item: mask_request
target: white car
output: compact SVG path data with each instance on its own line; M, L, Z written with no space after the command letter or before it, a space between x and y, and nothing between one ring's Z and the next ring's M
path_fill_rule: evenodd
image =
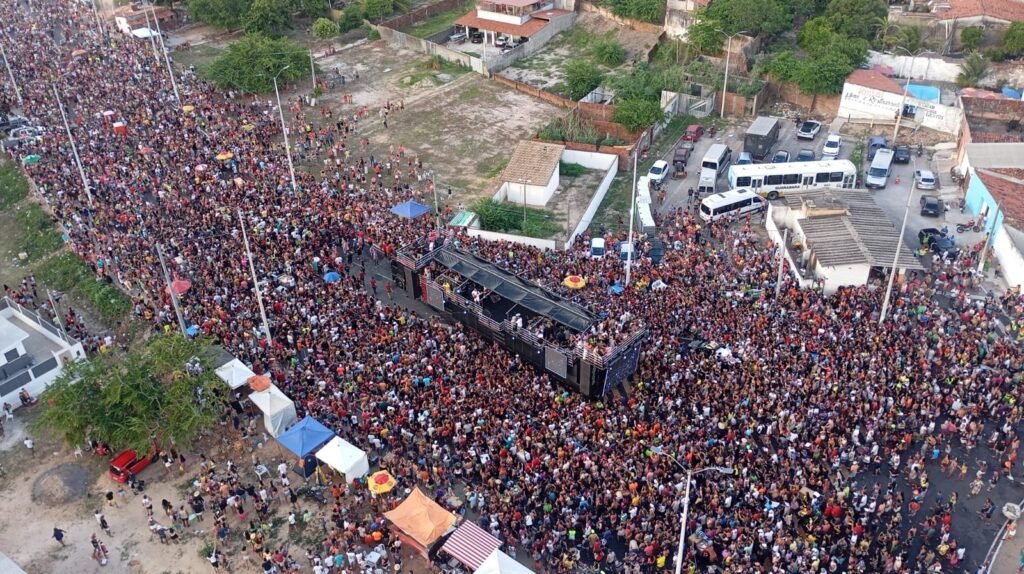
M923 190L934 190L937 186L937 180L933 172L929 170L917 170L915 173L915 188Z
M820 122L813 120L807 120L802 123L797 131L796 136L799 139L814 139L820 130L822 125Z
M842 142L841 136L837 134L830 134L825 143L822 152L822 160L830 160L837 159L839 155Z
M651 167L648 174L649 179L652 183L660 185L668 174L669 168L669 164L663 160L657 160Z

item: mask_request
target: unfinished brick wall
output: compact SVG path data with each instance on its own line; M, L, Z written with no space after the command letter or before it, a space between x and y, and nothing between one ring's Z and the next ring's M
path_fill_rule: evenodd
M962 99L965 115L969 118L1004 121L1024 119L1024 101L1004 99L992 99L964 97Z

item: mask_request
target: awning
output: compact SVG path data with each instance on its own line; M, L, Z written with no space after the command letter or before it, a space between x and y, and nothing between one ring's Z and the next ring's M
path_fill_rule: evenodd
M470 254L455 250L446 246L437 252L434 258L437 262L453 270L462 276L475 282L505 298L541 315L548 317L579 332L586 332L595 321L595 317L587 310L564 300L560 297Z
M535 574L534 572L514 559L497 549L490 555L480 567L475 570L474 574Z
M500 548L502 542L488 533L471 521L466 521L456 529L444 544L441 549L472 570L479 568L492 552Z
M430 208L413 200L409 200L391 208L391 212L404 218L413 219L417 218L429 212Z
M339 437L335 437L316 453L316 458L341 473L345 474L346 481L350 482L366 475L369 471L368 455L362 450Z
M411 540L425 548L429 546L441 538L456 521L455 515L445 509L424 494L417 488L413 488L409 496L397 507L383 515L396 527L410 537Z
M222 380L232 389L236 389L247 384L250 377L254 376L254 372L237 358L236 358L216 369L215 374Z
M335 436L333 432L318 421L312 417L307 416L294 426L277 437L278 442L301 458L317 450Z

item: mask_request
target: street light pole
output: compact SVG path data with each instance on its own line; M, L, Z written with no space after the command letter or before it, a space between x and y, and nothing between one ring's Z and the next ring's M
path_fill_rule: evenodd
M161 266L167 287L182 335L187 338L187 328L179 304L177 296L174 290L170 275L165 264L163 250L161 244L157 244L157 249L159 261Z
M639 149L635 149L634 154L633 179L629 218L629 228L627 242L629 248L625 265L625 288L628 289L630 284L632 257L635 246L633 244L633 229L635 214L636 197L637 191L638 163Z
M14 89L19 106L23 106L23 101L20 90L6 55L6 52L3 47L3 43L0 43L0 55L2 55L3 61Z
M313 86L311 90L315 92L317 86L315 70L315 61L313 56L312 49L309 49L310 64Z
M57 86L53 86L53 91L58 104L61 115L72 150L73 154L82 182L90 207L93 207L93 200L87 179L79 157L72 133L69 126Z
M277 77L284 71L290 67L290 64L283 68L273 77L273 81L279 112L280 119L282 126L284 141L290 176L292 191L297 193L297 187L288 137L288 129L284 118L277 81Z
M731 34L726 34L722 29L716 29L717 32L721 33L727 37L727 41L725 71L722 94L722 101L720 117L724 119L727 88L729 72L729 67L731 52L731 41L734 36L747 33L745 30Z
M892 139L894 143L896 141L905 104L908 94L909 83L913 74L913 69L916 58L922 54L931 53L931 50L922 50L916 53L912 53L907 49L900 47L899 49L907 53L911 58L911 62L910 71L907 75L902 96L896 115L893 135Z
M907 199L904 216L900 230L895 253L887 284L879 319L879 326L883 326L889 307L891 294L897 269L898 261L903 242L903 237L906 229L913 192L913 183L911 183L911 188L907 195ZM916 173L916 158L913 163L914 170Z
M176 100L177 105L180 109L182 105L177 85L173 68L171 64L166 46L163 39L158 17L155 8L155 4L150 4L150 8L153 13L153 17L162 50Z
M272 345L272 339L264 304L262 298L260 285L256 273L252 254L247 237L246 225L241 208L238 209L239 224L241 228L243 236L244 244L257 299L258 306L263 324L263 328L269 350Z
M977 271L979 275L984 275L984 269L985 259L989 245L994 240L994 236L1001 212L1001 205L997 203L995 214L992 220L992 228L986 235L986 239L980 252L980 256Z

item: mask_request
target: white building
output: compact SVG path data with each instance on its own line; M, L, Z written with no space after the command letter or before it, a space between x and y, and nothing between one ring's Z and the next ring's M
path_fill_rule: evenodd
M501 176L502 190L501 194L505 200L514 204L541 207L547 204L558 187L559 179L559 162L565 149L563 145L526 140L519 142Z
M84 350L80 342L64 334L60 328L54 325L43 314L24 308L6 296L0 299L0 403L5 402L16 408L22 406L17 394L24 388L35 397L60 375L63 365L74 360L85 358Z
M956 106L955 97L952 101L943 100L941 94L938 101L929 101L915 97L911 94L905 92L905 86L875 70L856 69L846 80L838 109L838 116L852 120L873 120L878 122L891 124L895 122L898 112L902 109L901 125L907 128L921 126L955 136L959 136L964 116L962 108ZM929 85L921 88L935 88Z
M794 276L803 288L819 285L826 294L831 294L841 287L865 285L875 281L884 281L895 259L899 233L881 208L876 205L870 191L855 189L818 189L787 193L780 201L770 203L766 223L770 239L781 244L784 230L789 230L785 253ZM924 268L904 242L899 254L898 269L902 272Z

